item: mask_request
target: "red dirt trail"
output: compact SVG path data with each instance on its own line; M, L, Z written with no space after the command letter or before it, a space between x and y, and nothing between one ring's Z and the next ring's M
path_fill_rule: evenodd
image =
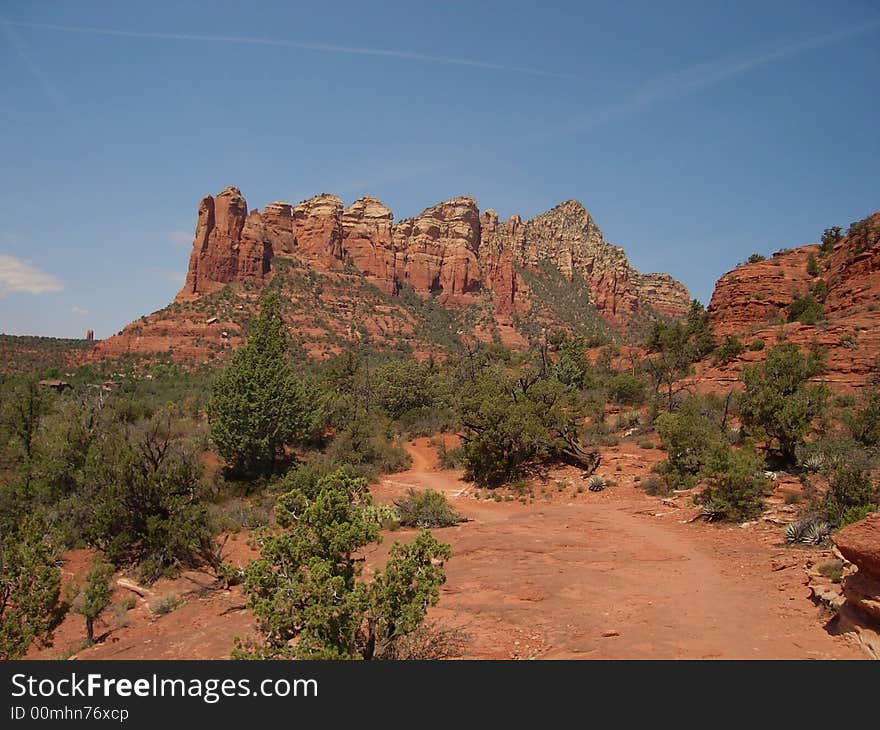
M618 482L601 493L589 493L576 470L559 469L525 501L495 501L462 481L460 471L438 469L436 454L425 438L407 444L413 463L408 471L386 477L370 489L378 502L389 502L403 495L409 486L441 490L468 521L457 526L433 531L438 539L450 543L453 550L439 604L428 616L439 627L459 629L465 636L463 658L730 659L860 659L863 655L844 638L825 629L829 619L810 601L803 565L814 552L784 545L780 527L761 522L741 527L687 522L696 512L685 496L667 501L644 494L633 480L646 478L663 453L626 443L603 451L601 474ZM239 585L229 591L208 589L212 578L194 571L175 581L161 581L120 621L109 611L98 631L111 629L107 640L75 655L84 659L169 659L228 658L235 636L247 636L254 628ZM31 652L33 658L59 658L78 650L83 634L82 617L70 615L59 628L53 647ZM365 574L382 565L392 541L414 539L415 530L390 531L381 545L368 551ZM65 564L65 578L81 580L91 559L82 551L73 551ZM241 565L253 557L243 534L228 543L228 559ZM184 597L183 606L160 617L147 606L166 594ZM116 589L114 603L129 593Z
M743 528L684 522L696 512L693 508L671 506L634 488L633 476L645 475L662 454L626 443L604 455L601 473L619 482L601 493L575 492L584 483L573 469L556 472L546 486L546 497L537 493L530 505L457 496L467 485L459 480L459 472L437 470L435 454L424 438L408 444L414 462L410 471L390 476L372 490L379 501L388 501L405 492L407 485L444 491L460 513L471 521L435 532L436 537L453 545L453 556L446 566L448 579L432 617L445 627L457 627L471 635L464 656L487 658L710 658L813 659L861 658L861 654L843 638L826 632L819 610L809 599L802 568L805 552L784 546L779 527L760 524ZM559 480L568 483L563 492L557 491ZM400 531L390 539L404 539Z

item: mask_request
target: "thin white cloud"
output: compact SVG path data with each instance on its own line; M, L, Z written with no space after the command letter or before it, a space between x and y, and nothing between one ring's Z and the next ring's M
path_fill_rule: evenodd
M8 46L14 50L25 67L37 83L52 106L67 120L71 117L69 106L65 97L36 63L23 40L12 29L12 24L0 19L0 24L8 42Z
M193 235L184 231L174 230L166 232L166 234L168 241L175 245L185 247L189 247L192 243Z
M88 315L89 311L87 309L76 306L70 308L71 313L81 316Z
M648 80L635 89L630 95L619 102L594 111L572 122L549 129L545 129L527 138L533 140L552 138L560 134L581 133L636 114L656 104L677 99L717 85L727 80L796 55L844 41L880 29L880 17L869 21L833 32L795 41L779 42L761 49L735 55L730 55L692 65L683 69Z
M57 277L34 266L29 262L11 255L0 255L0 296L4 296L9 293L21 293L38 294L61 291L63 287L62 283Z
M473 59L441 56L401 50L345 46L332 44L296 41L259 37L136 31L102 28L7 21L7 23L18 27L72 33L163 40L204 42L262 46L281 47L325 53L393 58L395 59L472 67L509 72L560 78L573 78L572 74L567 74L535 68L518 66Z

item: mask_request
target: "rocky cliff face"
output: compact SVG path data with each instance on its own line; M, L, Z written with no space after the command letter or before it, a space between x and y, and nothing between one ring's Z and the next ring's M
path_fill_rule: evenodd
M196 231L186 280L180 296L190 296L213 291L232 281L247 281L262 280L269 271L272 258L271 244L259 216L248 216L247 205L238 188L229 186L215 197L207 196L200 201Z
M631 267L622 248L609 244L587 210L578 201L567 201L527 222L515 215L502 222L493 210L480 211L474 198L458 197L428 208L417 216L395 223L392 211L375 197L363 197L346 208L338 197L324 193L295 205L276 200L261 211L249 209L239 189L227 186L220 194L201 199L186 283L176 297L177 311L165 310L138 321L100 345L96 356L153 354L172 341L176 352L209 352L206 342L225 348L235 341L237 329L227 327L223 342L196 317L183 317L183 304L204 310L195 304L233 284L240 292L257 292L283 270L300 266L334 284L356 274L392 299L408 291L455 311L490 306L494 320L482 322L475 331L479 337L498 337L512 347L524 342L524 333L515 329L524 316L539 309L522 274L551 264L565 280L582 282L579 306L590 309L619 331L625 331L632 318L655 315L683 316L691 300L686 288L666 274L641 274ZM350 289L344 287L330 300L330 285L309 307L353 315L360 309ZM346 337L355 324L333 328ZM312 324L300 328L300 334L308 341ZM543 314L535 316L538 327L557 323L542 320ZM376 322L362 325L369 332Z
M393 213L376 198L364 197L345 209L339 197L323 194L295 206L278 201L259 211L247 212L247 205L238 188L229 187L215 198L208 196L200 202L199 217L187 279L179 299L205 294L233 281L260 281L270 276L274 257L301 256L318 268L338 268L347 260L388 293L408 284L419 294L436 296L441 303L453 306L470 303L483 288L495 293L500 310L516 309L518 286L516 268L535 268L542 262L551 262L568 280L577 274L589 284L596 308L612 322L621 323L625 317L649 306L671 317L685 314L690 298L685 287L666 274L640 274L631 267L622 248L608 244L587 210L575 200L565 202L525 223L517 215L502 223L490 209L482 215L472 197L454 198L427 209L421 215L393 224Z
M875 659L880 659L880 514L875 513L858 522L848 526L834 535L833 540L843 557L859 569L855 572L848 573L842 582L843 594L846 600L840 611L840 623L845 630L852 632L866 654Z
M827 371L821 378L841 391L861 387L871 375L880 356L880 216L879 212L854 224L830 251L823 254L818 243L779 251L763 261L741 265L719 278L708 308L717 334L721 336L735 335L747 346L760 341L767 347L784 340L806 347L814 343L826 348ZM720 367L713 366L699 372L697 377L709 384L722 385L736 383L743 365L763 359L765 350L748 350L732 362ZM820 301L822 314L814 324L789 321L788 307L795 299L812 291ZM816 258L818 270L808 271L810 257Z

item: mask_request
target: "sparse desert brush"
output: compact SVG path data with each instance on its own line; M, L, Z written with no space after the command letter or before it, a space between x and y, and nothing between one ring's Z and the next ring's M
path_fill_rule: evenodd
M185 603L185 599L181 596L172 594L160 598L150 605L151 612L158 616L162 616L172 612L179 608Z
M652 496L667 496L671 494L673 490L666 482L664 479L654 476L650 476L643 480L639 480L640 486L648 494Z
M464 520L451 506L443 493L429 489L417 491L410 487L405 497L395 502L396 509L401 525L406 526L426 528L452 526Z

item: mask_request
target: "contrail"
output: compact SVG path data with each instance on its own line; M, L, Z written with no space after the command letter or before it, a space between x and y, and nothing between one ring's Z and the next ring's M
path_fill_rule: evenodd
M325 53L381 57L441 64L465 66L484 69L560 78L575 78L572 75L528 67L524 67L471 59L440 56L400 50L344 46L324 43L314 43L259 37L135 31L101 28L46 24L15 21L6 21L9 25L25 28L72 33L162 40L203 42L290 48Z
M9 46L14 50L23 64L37 81L51 104L55 107L59 114L67 120L71 120L71 114L66 99L53 83L46 76L32 58L21 38L12 30L11 24L0 19L0 26L9 42Z
M872 32L880 27L880 17L857 26L797 41L792 41L755 53L724 57L696 64L681 70L646 81L628 96L619 102L593 112L570 124L550 130L545 130L529 136L530 140L547 138L562 134L585 132L631 115L659 103L686 96L763 66L809 51Z

